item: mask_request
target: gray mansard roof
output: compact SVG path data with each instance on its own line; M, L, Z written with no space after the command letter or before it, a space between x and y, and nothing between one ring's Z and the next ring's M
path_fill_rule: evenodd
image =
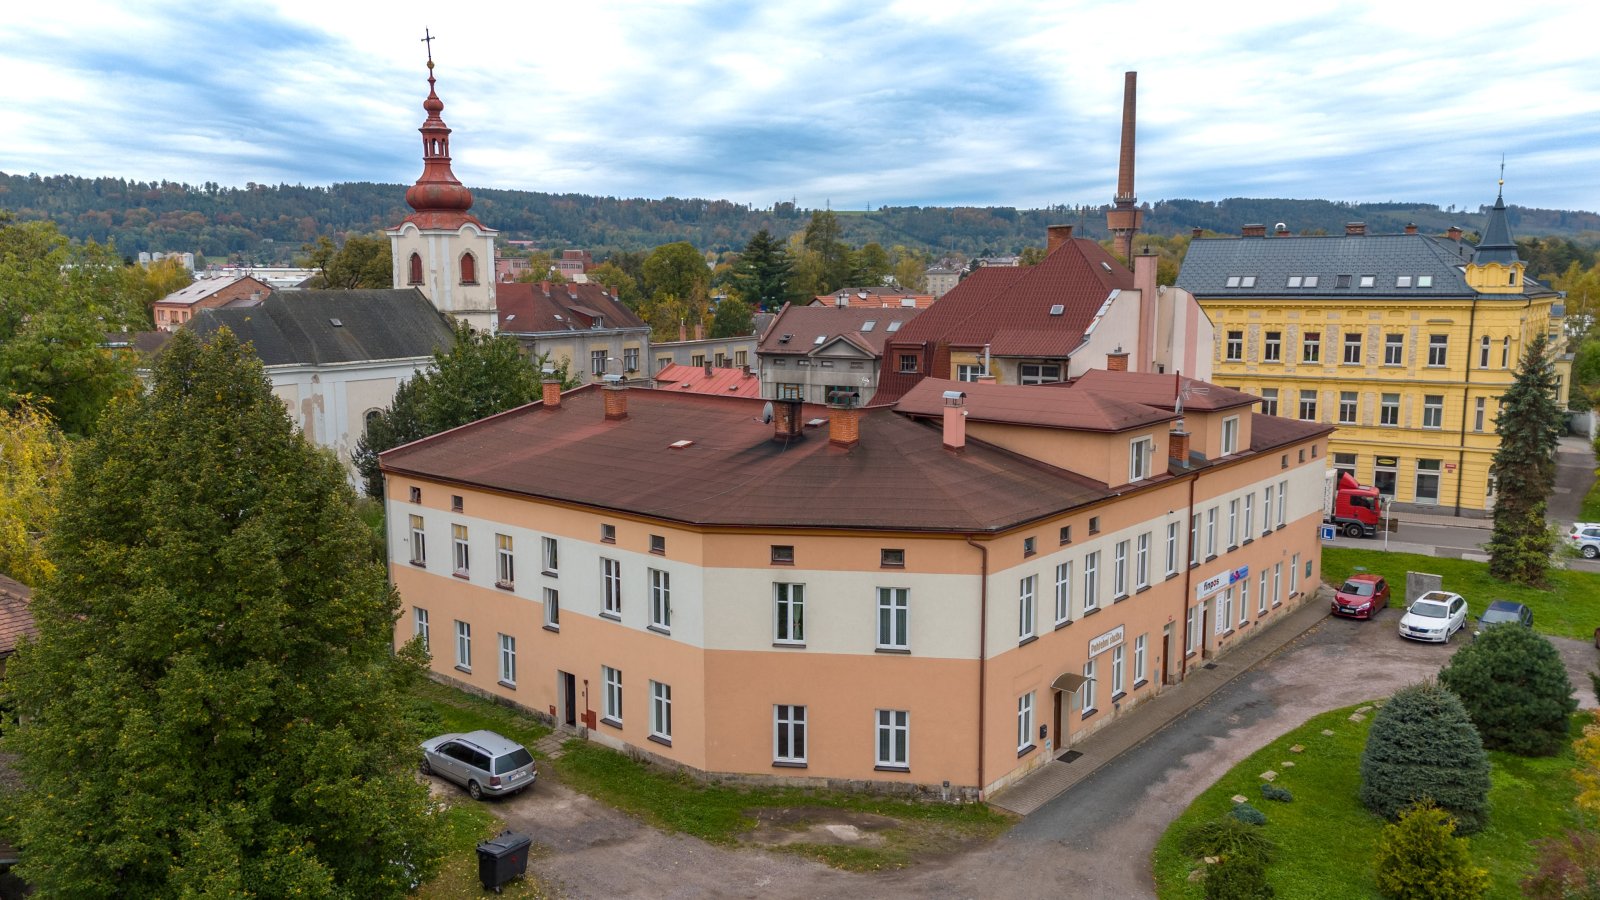
M275 292L255 307L203 309L187 325L203 337L226 325L241 341L250 342L264 365L323 365L425 357L440 349L448 349L452 341L452 328L443 315L416 289L387 290L326 290Z
M1373 296L1458 298L1473 296L1462 269L1471 260L1474 247L1468 244L1426 235L1373 235L1205 238L1191 241L1176 284L1201 298L1296 297L1302 296L1326 299ZM1316 277L1315 287L1304 287L1307 275ZM1371 286L1361 287L1363 276L1371 276ZM1301 279L1300 286L1290 287L1292 277Z

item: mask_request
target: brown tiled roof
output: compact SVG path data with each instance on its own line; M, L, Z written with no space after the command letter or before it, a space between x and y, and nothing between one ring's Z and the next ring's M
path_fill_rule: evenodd
M576 283L556 284L545 283L501 283L496 285L496 299L499 331L517 334L535 334L572 331L588 331L593 317L602 316L603 328L642 328L646 325L632 310L609 294L606 286L596 283Z
M806 429L804 439L788 444L772 440L774 425L761 422L762 400L646 390L628 391L626 419L604 419L601 389L586 387L564 394L558 410L534 404L395 449L381 456L386 471L703 525L887 529L981 532L1001 530L1111 496L1108 489L1084 477L975 442L958 454L943 449L939 430L886 410L862 410L859 443L847 449L829 444L826 425ZM826 407L805 407L803 420L827 417ZM670 449L670 443L692 441L685 449Z
M926 312L912 308L882 308L790 305L783 308L757 344L757 353L805 355L821 346L815 339L843 337L865 350L881 356L886 343L895 338ZM895 323L901 323L899 330L891 331Z
M1115 432L1172 421L1175 415L1144 404L1104 394L1091 387L1075 386L1069 389L962 382L926 377L895 404L895 411L918 416L942 416L945 406L943 395L945 391L956 390L966 392L965 407L969 421L1002 423L1101 432Z
M830 294L816 295L809 305L820 305L837 306L840 293L846 294L848 307L874 308L902 307L902 300L913 300L912 308L923 309L931 305L937 299L930 294L919 294L885 286L851 287L843 288Z
M32 593L30 588L4 575L0 575L0 657L11 655L22 638L37 636L37 629L29 608Z
M1124 371L1090 370L1072 382L1074 388L1087 387L1101 394L1168 410L1174 409L1176 400L1182 390L1188 388L1188 396L1183 399L1183 409L1195 411L1217 411L1256 404L1261 398L1234 389L1179 375Z
M757 398L761 396L759 377L740 368L712 367L708 378L705 367L685 366L670 363L654 375L657 389L674 392Z
M1320 435L1331 433L1335 427L1326 424L1252 412L1250 452L1261 452Z

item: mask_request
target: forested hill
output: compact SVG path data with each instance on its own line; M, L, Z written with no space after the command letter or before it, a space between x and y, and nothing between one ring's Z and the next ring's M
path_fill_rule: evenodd
M0 208L22 219L51 219L72 238L112 241L124 255L145 251L193 251L215 261L231 258L259 264L288 261L317 236L375 232L399 222L406 212L403 185L345 183L328 187L250 184L242 188L68 176L0 175ZM595 251L640 250L683 239L708 252L738 249L762 227L782 238L803 227L810 212L781 202L766 210L720 200L619 198L475 188L474 214L506 238L532 240L552 249L579 247ZM884 207L869 212L838 210L845 241L858 245L871 241L940 253L1004 254L1043 244L1047 224L1074 224L1077 235L1105 238L1105 206L1022 209L1007 207ZM1427 233L1440 233L1453 224L1474 232L1482 225L1484 208L1469 211L1412 203L1353 204L1321 200L1229 199L1221 201L1171 200L1145 204L1145 231L1157 234L1186 234L1195 227L1233 234L1246 223L1285 223L1296 233L1341 233L1346 222L1365 221L1370 232L1397 232L1411 222ZM1517 236L1548 235L1600 240L1600 214L1512 207L1509 218Z

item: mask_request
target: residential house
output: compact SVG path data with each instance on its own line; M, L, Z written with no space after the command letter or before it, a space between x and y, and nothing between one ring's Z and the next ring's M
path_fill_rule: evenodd
M957 267L940 265L928 268L926 273L927 283L927 291L936 299L940 298L954 288L960 281L960 271Z
M37 628L30 610L32 592L30 588L4 575L0 575L0 680L4 677L7 660L16 652L22 640L37 636Z
M556 284L547 282L498 285L498 332L515 337L535 358L547 354L552 364L565 365L574 377L598 382L609 374L632 380L649 378L642 365L651 357L650 327L605 287L597 283L574 283Z
M871 403L878 392L886 344L924 312L913 307L819 306L784 306L756 346L763 396L773 399L825 403L844 396L857 405Z
M654 342L651 349L656 373L670 365L700 367L709 364L717 368L748 368L754 364L756 345L759 337L776 317L776 313L754 312L753 317L755 326L751 334L717 338L705 338L703 326L696 324L691 335L687 325L680 324L678 340L669 342Z
M707 363L701 366L684 366L669 364L654 374L655 387L669 391L753 398L762 397L760 378L746 366L735 368L719 368Z
M1212 355L1217 382L1261 395L1267 413L1338 426L1329 464L1377 487L1399 509L1481 517L1493 510L1496 489L1488 471L1499 442L1495 419L1530 338L1541 333L1551 338L1561 384L1559 401L1565 408L1571 362L1563 359L1562 295L1527 277L1509 229L1503 197L1497 196L1481 241L1475 246L1462 240L1459 228L1440 238L1409 227L1401 234L1368 234L1363 223L1350 223L1342 236L1290 236L1285 229L1268 238L1265 225L1246 225L1240 238L1200 238L1191 242L1177 283L1192 292L1216 326Z
M931 305L936 298L933 294L910 292L899 288L879 286L875 287L846 287L832 293L814 297L810 305L821 306L846 306L860 308L891 308L898 307L924 309Z
M586 274L594 265L591 252L587 250L563 250L560 258L554 261L554 269L569 281L583 281Z
M203 278L167 295L153 304L154 323L158 329L171 332L190 320L198 310L232 305L258 303L273 290L270 285L250 275L236 275L222 278Z
M1253 414L1254 397L1170 375L1104 372L1052 389L924 379L893 407L827 406L753 399L591 385L563 394L552 383L543 401L384 453L390 571L404 604L394 641L421 640L431 653L433 677L526 709L598 742L698 775L793 784L863 783L886 791L988 797L1305 602L1320 584L1318 528L1328 425ZM1201 400L1172 409L1183 392Z

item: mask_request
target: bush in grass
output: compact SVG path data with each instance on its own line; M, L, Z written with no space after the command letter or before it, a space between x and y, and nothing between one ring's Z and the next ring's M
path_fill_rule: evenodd
M1485 896L1489 886L1488 871L1473 864L1467 839L1455 837L1455 824L1448 812L1430 802L1422 802L1405 811L1396 824L1385 826L1379 840L1374 866L1380 893L1394 900L1471 900Z
M1257 808L1246 802L1237 804L1230 810L1229 815L1240 822L1254 826L1261 826L1267 824L1267 817Z
M1546 839L1536 842L1539 852L1535 870L1522 883L1524 896L1538 900L1600 900L1600 836L1592 832L1569 830L1563 837Z
M1198 824L1185 833L1179 843L1180 851L1193 858L1209 857L1250 858L1258 860L1263 866L1270 862L1276 849L1272 841L1258 829L1230 816L1223 816Z
M1481 740L1458 696L1434 682L1424 682L1401 689L1376 712L1360 764L1360 799L1371 811L1393 821L1416 802L1430 799L1456 819L1456 829L1465 835L1481 829L1487 816L1490 783L1488 759Z
M1264 798L1279 802L1292 802L1294 798L1292 792L1287 789L1271 783L1262 783L1262 793Z
M1205 900L1266 900L1275 896L1275 892L1266 879L1266 864L1259 859L1249 856L1223 856L1218 863L1209 868L1203 881Z
M1560 752L1568 742L1568 719L1578 706L1561 656L1550 641L1526 628L1504 625L1487 628L1476 640L1459 649L1439 674L1439 682L1458 696L1487 748L1504 750L1524 756L1548 756Z

